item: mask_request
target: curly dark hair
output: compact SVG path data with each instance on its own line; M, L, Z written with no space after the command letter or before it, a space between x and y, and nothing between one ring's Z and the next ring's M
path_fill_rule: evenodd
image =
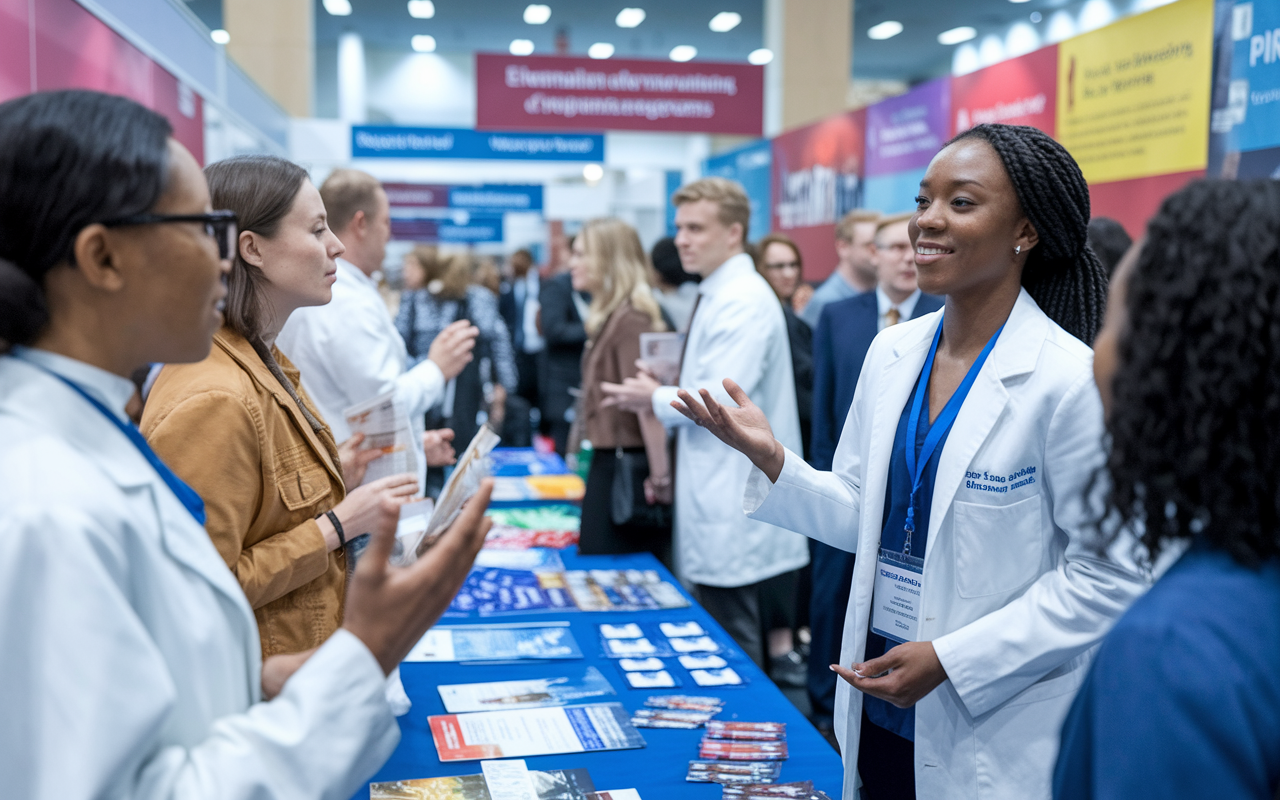
M1201 537L1245 564L1254 564L1280 552L1280 183L1263 181L1200 181L1167 198L1149 225L1147 239L1126 281L1127 326L1118 337L1118 368L1112 386L1113 403L1107 423L1112 448L1106 467L1111 477L1106 512L1143 531L1142 543L1154 559L1170 541Z
M1107 292L1107 273L1086 241L1090 213L1089 188L1078 165L1064 147L1038 128L998 124L981 124L956 136L950 143L973 138L985 140L998 154L1015 190L1020 206L1039 236L1039 242L1029 253L1022 273L1022 285L1051 320L1090 346L1103 322Z

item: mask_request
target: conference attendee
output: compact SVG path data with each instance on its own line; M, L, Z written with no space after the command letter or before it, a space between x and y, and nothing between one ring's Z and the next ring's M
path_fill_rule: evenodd
M935 312L942 307L942 298L922 293L918 288L915 255L909 232L910 214L881 218L874 238L877 279L876 290L826 305L814 335L813 441L806 460L818 470L830 470L867 352L877 334L888 327ZM807 683L814 724L825 733L833 730L838 677L827 666L839 661L845 608L849 599L855 559L854 553L811 539L813 585L810 600L811 650Z
M434 548L408 570L388 567L395 522L375 519L373 543L351 579L344 622L312 655L262 660L254 612L200 523L206 512L199 496L155 455L122 412L134 387L126 376L148 363L204 360L222 323L223 282L236 246L235 215L213 209L201 169L163 117L125 98L83 91L32 94L0 106L0 335L9 353L0 356L0 582L5 600L0 613L0 677L9 693L0 716L0 768L6 797L27 798L348 798L361 789L395 748L400 733L384 696L385 677L448 606L484 540L487 486Z
M749 456L753 464L743 503L751 519L788 527L858 555L846 619L836 705L836 732L845 756L845 798L854 798L859 776L866 797L971 797L1048 798L1062 721L1099 640L1148 582L1128 558L1133 542L1117 542L1110 558L1092 548L1098 509L1086 490L1104 460L1102 411L1091 367L1091 349L1105 305L1105 275L1086 242L1089 191L1077 164L1061 146L1037 128L983 124L956 137L935 156L922 179L911 229L921 289L947 298L943 311L883 330L868 352L831 472L815 470L771 434L768 413L727 381L736 408L703 390L700 403L683 390L681 407L707 429Z
M337 271L329 304L300 308L290 315L275 343L300 371L304 387L338 442L351 437L344 410L392 390L424 449L421 466L441 466L452 462L452 448L446 436L437 431L426 437L423 428L425 412L443 398L445 382L456 377L470 360L478 329L463 320L445 329L429 346L427 358L408 370L407 349L378 290L374 275L381 270L391 233L389 203L379 181L366 173L350 169L335 169L319 189L329 227L345 249L336 260Z
M232 257L224 324L208 357L196 363L166 364L154 382L143 413L141 431L153 449L205 501L209 537L238 580L256 615L264 656L305 651L321 644L341 625L347 568L346 542L398 517L398 506L418 491L415 475L391 476L358 488L364 469L349 450L344 460L328 426L301 386L298 370L274 343L288 316L298 308L328 302L342 245L327 228L323 203L303 168L275 156L246 156L221 161L205 169L214 206L235 212L239 234Z
M856 209L846 213L836 225L836 236L837 266L833 272L813 293L806 304L800 317L812 328L816 328L823 309L828 303L850 298L855 295L870 291L876 286L876 272L873 256L875 231L880 214L874 211Z
M1065 722L1053 790L1059 800L1100 800L1141 797L1181 799L1215 797L1272 800L1280 789L1280 560L1280 438L1280 338L1275 330L1280 309L1280 191L1274 181L1196 182L1166 200L1149 224L1141 252L1125 257L1113 278L1105 323L1097 339L1094 370L1104 406L1109 437L1107 514L1144 532L1141 544L1151 563L1178 560L1120 620L1104 640Z
M1088 224L1088 241L1109 276L1111 276L1119 262L1131 246L1133 241L1123 226L1116 220L1105 217L1094 217Z
M666 237L656 241L651 251L651 282L654 295L663 311L670 327L681 333L687 333L694 306L699 298L698 286L701 276L695 273L685 272L674 238Z
M539 400L539 390L538 383L540 354L546 344L537 326L540 303L541 280L538 271L534 266L532 253L526 249L514 251L509 260L511 275L510 283L502 290L499 303L503 318L507 325L514 348L518 383L514 392L536 406Z
M773 233L764 237L754 246L757 269L770 285L783 307L791 353L804 456L808 459L812 430L812 417L814 384L813 329L792 311L792 301L801 283L803 259L798 247L792 239L784 234Z
M541 371L538 382L541 431L552 439L557 453L565 456L574 420L575 395L582 383L583 351L589 335L584 325L592 298L589 290L584 290L573 283L569 271L555 275L542 283L540 298L540 325L545 344L541 357ZM570 264L574 261L571 249Z
M799 569L809 561L805 538L770 524L742 517L740 491L751 469L750 462L707 431L694 426L671 406L680 387L709 389L722 394L721 383L726 377L753 388L783 441L796 451L801 447L790 351L781 304L744 250L751 206L740 184L715 176L689 183L673 194L678 232L676 242L683 266L703 276L679 372L679 386L662 386L647 372L604 387L606 405L639 413L649 407L676 437L674 544L677 575L693 586L699 600L756 663L765 666L764 623L761 611L761 585L770 578Z
M582 519L579 548L583 554L650 552L671 565L671 518L655 505L669 506L674 495L665 428L649 407L637 414L604 405L603 383L619 383L635 373L636 361L641 358L640 334L667 329L647 281L647 259L635 229L618 219L604 218L587 221L573 242L569 265L574 290L592 295L585 323L590 338L583 357L582 408L583 435L595 447L582 504ZM614 512L620 481L632 500L623 520Z

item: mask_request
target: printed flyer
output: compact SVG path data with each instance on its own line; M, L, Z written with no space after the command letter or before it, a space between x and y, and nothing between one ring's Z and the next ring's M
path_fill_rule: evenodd
M539 708L430 716L429 723L441 762L642 748L646 745L643 737L629 722L629 714L619 702L551 708Z
M608 681L595 667L588 667L584 675L575 679L566 677L468 684L444 685L437 686L446 710L452 714L496 710L504 710L565 705L588 698L617 694Z
M568 621L503 625L441 626L429 630L404 660L408 662L442 662L527 659L565 659L582 658L582 653L571 633Z

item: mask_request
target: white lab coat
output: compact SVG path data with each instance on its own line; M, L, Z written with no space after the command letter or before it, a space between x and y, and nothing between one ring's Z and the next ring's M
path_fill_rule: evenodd
M748 459L684 417L669 405L676 398L677 387L667 386L653 392L653 409L665 426L677 429L674 517L674 540L677 569L683 580L715 587L743 587L808 564L808 547L804 537L763 522L748 520L742 513L738 495L752 467ZM721 383L726 377L735 380L768 417L780 442L796 451L802 449L789 340L781 304L765 280L756 272L751 257L741 253L728 260L699 285L701 300L695 311L678 383L697 397L700 387L732 405Z
M1088 546L1092 533L1085 493L1091 474L1104 462L1102 409L1091 371L1092 350L1051 321L1024 290L957 418L939 458L925 555L920 640L931 641L949 678L915 706L915 775L918 798L1004 800L1048 799L1061 722L1086 671L1095 644L1148 584L1121 542L1101 557ZM790 451L776 485L754 469L743 504L753 518L789 527L857 555L840 656L845 666L864 659L889 466L897 425L923 364L942 311L883 330L869 350L835 456L833 472L818 472ZM846 755L844 798L855 798L862 695L840 680L835 711L837 734Z
M384 674L368 649L350 633L340 630L295 674L275 701L260 703L260 644L253 614L236 580L204 531L125 436L72 389L30 363L0 356L0 676L0 795L27 800L77 800L93 798L216 798L220 800L348 798L379 768L397 744L400 732L384 699ZM26 356L81 384L109 408L121 411L133 390L130 382L82 363L39 351L24 351Z

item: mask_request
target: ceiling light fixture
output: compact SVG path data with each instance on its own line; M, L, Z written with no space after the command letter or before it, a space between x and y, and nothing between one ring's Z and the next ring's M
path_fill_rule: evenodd
M428 35L414 35L411 40L412 49L417 52L428 53L435 51L437 46L434 36Z
M603 179L604 171L601 165L593 163L584 166L582 173L585 180L593 183Z
M615 48L612 43L598 42L591 45L588 49L587 53L590 58L597 59L608 59L614 54Z
M525 39L514 39L509 46L509 51L512 55L525 56L532 54L535 48L534 44L531 40Z
M712 18L709 24L710 30L719 33L727 32L735 28L741 23L742 19L741 15L736 12L720 12Z
M640 8L628 7L621 10L618 14L615 21L618 26L624 28L634 28L641 24L646 18L646 12Z
M894 20L887 20L869 28L867 32L868 37L874 40L885 40L897 35L903 31L904 27L902 23Z
M347 16L352 14L353 9L350 0L323 0L323 6L328 13L335 16Z
M937 40L940 44L947 45L951 45L958 44L973 39L976 35L976 31L973 27L965 26L961 26L944 31L937 36Z
M532 25L540 25L546 23L549 19L551 15L551 10L548 5L540 4L530 4L525 9L523 13L523 21Z
M1029 16L1030 20L1033 24L1037 24L1041 22L1043 18L1041 12L1037 11L1033 11Z
M214 29L210 34L212 41L220 45L225 45L229 43L230 39L230 35L225 29Z
M669 56L671 60L679 62L686 62L692 60L697 54L697 50L694 46L688 45L678 45L670 51Z
M767 48L761 48L751 52L748 56L748 62L753 65L767 65L773 60L774 56L773 52Z
M407 5L410 16L419 19L428 19L434 17L435 13L435 8L433 0L409 0Z

